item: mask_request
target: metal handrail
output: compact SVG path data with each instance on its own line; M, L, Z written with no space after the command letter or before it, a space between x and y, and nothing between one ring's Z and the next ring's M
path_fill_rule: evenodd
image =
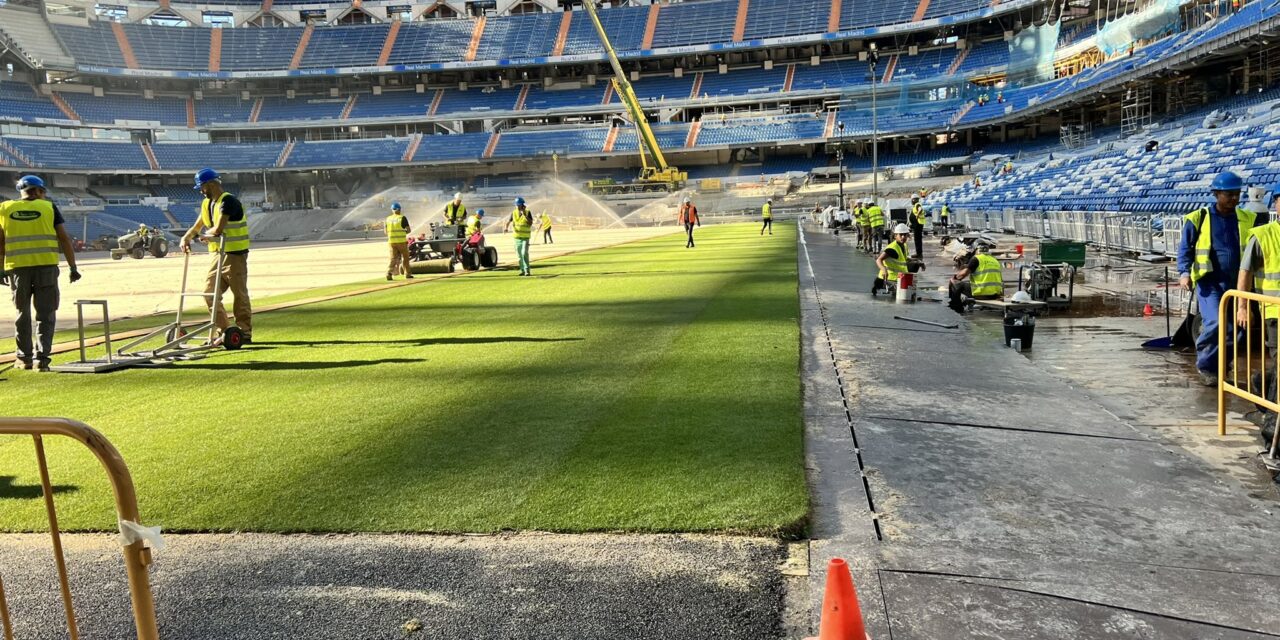
M57 521L43 443L43 436L64 436L79 442L91 451L102 465L112 486L118 519L122 523L138 523L139 516L135 489L129 470L118 450L98 431L80 422L61 418L0 418L0 435L29 435L33 437L60 583L70 638L76 640L79 636ZM138 640L159 640L153 596L149 582L148 568L152 561L150 551L141 538L122 546ZM3 624L6 640L12 640L12 630L1 584L0 586L0 620Z

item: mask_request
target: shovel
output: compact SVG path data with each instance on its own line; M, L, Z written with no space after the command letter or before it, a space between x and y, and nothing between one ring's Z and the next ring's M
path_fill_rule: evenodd
M1195 343L1195 337L1192 333L1194 318L1192 311L1193 298L1189 296L1187 312L1176 333L1170 332L1171 325L1170 315L1168 267L1165 268L1165 296L1166 336L1149 340L1140 345L1145 349L1168 349L1193 347Z

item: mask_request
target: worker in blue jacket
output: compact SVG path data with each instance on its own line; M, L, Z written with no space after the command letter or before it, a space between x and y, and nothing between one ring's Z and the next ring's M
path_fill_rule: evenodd
M1243 249L1251 228L1266 222L1255 213L1238 207L1244 181L1235 173L1228 171L1217 175L1211 185L1214 203L1185 215L1177 261L1181 287L1195 293L1202 322L1202 330L1196 341L1196 364L1203 385L1212 387L1218 383L1218 333L1220 301L1224 294L1235 287ZM1240 329L1228 332L1225 344L1231 350ZM1229 367L1232 355L1229 351L1225 356ZM1235 327L1234 319L1229 315L1226 321Z

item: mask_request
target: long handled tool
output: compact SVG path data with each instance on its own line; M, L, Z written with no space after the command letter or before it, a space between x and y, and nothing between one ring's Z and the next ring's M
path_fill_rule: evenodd
M1193 296L1189 296L1187 312L1182 323L1176 333L1171 331L1171 307L1169 290L1171 285L1168 275L1168 268L1165 267L1165 294L1166 336L1145 341L1141 346L1146 349L1168 349L1193 347L1195 343L1195 337L1192 332L1192 328L1194 321L1194 316L1192 312Z

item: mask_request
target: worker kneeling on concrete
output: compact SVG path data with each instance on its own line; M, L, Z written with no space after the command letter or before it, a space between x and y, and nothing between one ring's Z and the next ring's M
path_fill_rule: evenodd
M877 258L878 276L875 280L871 292L873 296L882 291L889 291L891 286L896 286L899 274L910 273L924 270L924 263L918 260L911 260L906 246L911 236L911 229L905 224L898 224L893 230L894 240L884 248Z
M16 363L23 369L37 368L41 371L49 371L59 298L58 277L59 251L65 256L70 270L70 283L80 279L70 238L65 230L63 216L54 203L46 199L47 193L43 180L36 176L24 176L15 185L22 199L0 202L0 283L10 286L16 312L15 321ZM35 326L37 337L33 349L31 308L35 309Z
M950 308L958 313L964 313L965 298L982 299L1003 299L1003 277L1000 262L989 254L990 246L980 243L975 253L971 255L965 267L955 274L949 282Z
M233 311L235 323L242 333L246 344L252 341L252 311L247 282L247 258L250 246L247 218L239 200L223 190L220 175L212 169L206 167L195 174L195 188L204 195L198 219L182 238L181 245L184 253L189 252L192 239L206 240L213 258L207 277L205 289L205 302L213 310L215 288L221 279L221 291L230 291L234 297ZM215 311L215 324L220 333L231 325L222 303L218 301ZM225 251L221 272L218 269L218 253L221 248Z
M390 260L386 278L389 281L393 279L393 275L398 271L402 271L406 279L413 279L410 263L409 249L407 240L410 224L403 214L401 204L395 201L391 207L392 211L385 221L385 229L388 241Z
M1194 290L1202 323L1202 330L1196 341L1197 367L1202 384L1212 386L1217 384L1219 321L1224 320L1235 327L1234 318L1218 318L1221 297L1236 286L1242 250L1257 220L1257 214L1238 207L1243 180L1233 172L1227 171L1216 176L1211 185L1214 203L1185 215L1177 261L1181 286L1187 290ZM1235 338L1241 331L1236 327L1225 335L1226 353L1222 354L1229 366L1233 355Z

